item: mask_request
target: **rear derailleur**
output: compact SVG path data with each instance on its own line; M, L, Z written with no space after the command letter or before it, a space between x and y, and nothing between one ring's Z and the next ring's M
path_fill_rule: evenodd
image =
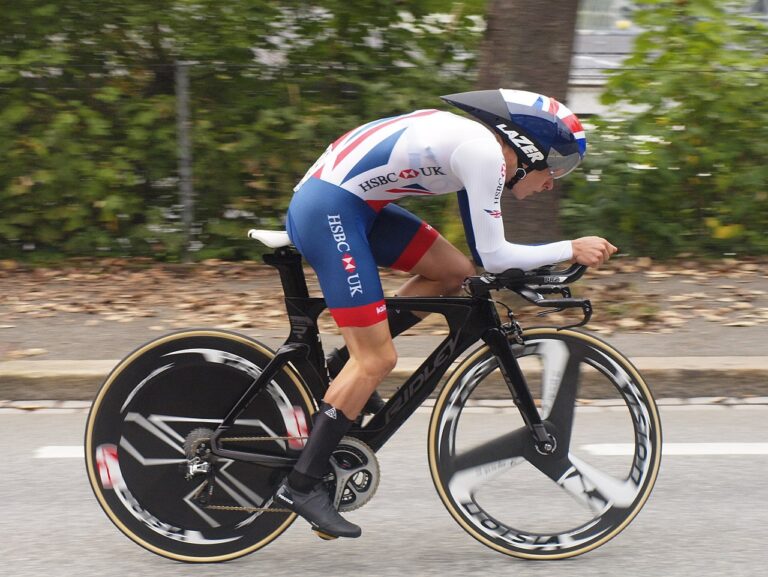
M198 492L193 497L193 501L197 504L204 507L209 505L214 492L215 480L215 473L217 457L211 452L210 440L214 433L212 429L198 428L188 433L183 446L187 460L180 464L181 472L185 474L185 478L189 481L198 476L205 475L207 481L202 483Z

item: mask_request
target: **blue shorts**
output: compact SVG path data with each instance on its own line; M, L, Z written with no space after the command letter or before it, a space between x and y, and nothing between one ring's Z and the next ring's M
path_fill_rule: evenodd
M438 232L413 214L395 204L388 204L379 210L353 194L337 186L312 177L302 185L292 198L287 215L287 231L293 243L316 272L327 305L338 326L370 326L387 318L378 265L408 272L415 266L439 236Z

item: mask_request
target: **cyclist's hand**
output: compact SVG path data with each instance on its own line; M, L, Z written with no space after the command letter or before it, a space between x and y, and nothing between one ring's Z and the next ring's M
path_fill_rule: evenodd
M582 237L571 241L573 249L573 261L591 267L596 267L609 260L611 255L617 252L617 248L605 239L593 235L588 237Z

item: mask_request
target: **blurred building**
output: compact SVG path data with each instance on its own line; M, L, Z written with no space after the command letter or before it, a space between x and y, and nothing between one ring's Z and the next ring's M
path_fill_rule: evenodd
M641 30L633 23L632 14L635 3L631 0L582 0L580 10L571 69L570 88L568 102L571 109L579 115L601 114L606 111L598 99L605 80L605 70L620 67L622 62L631 52L634 38ZM752 0L749 11L757 18L768 20L768 0Z

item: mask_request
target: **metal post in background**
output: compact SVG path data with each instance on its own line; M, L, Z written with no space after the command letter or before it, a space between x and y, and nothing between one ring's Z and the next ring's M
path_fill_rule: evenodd
M180 181L180 202L182 206L182 219L185 237L183 256L184 263L191 261L190 250L193 240L194 194L192 175L192 163L191 130L189 103L189 82L188 67L192 63L177 61L175 65L177 125L178 159L178 166Z

